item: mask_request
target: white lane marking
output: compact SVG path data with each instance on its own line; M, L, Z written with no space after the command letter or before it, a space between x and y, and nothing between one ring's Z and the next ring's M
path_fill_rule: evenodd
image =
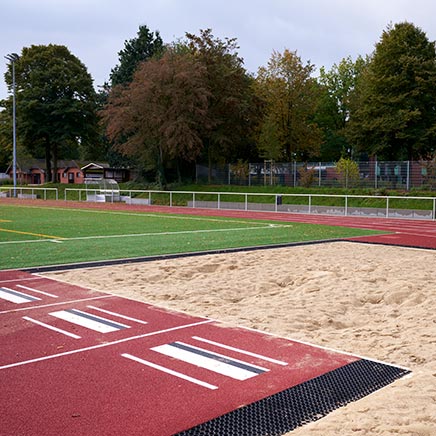
M263 360L276 364L284 366L288 365L288 363L284 361L277 360L266 356L251 352L230 346L203 338L197 336L193 336L192 338L199 341L207 343L212 345L233 351Z
M201 386L209 389L214 390L218 389L218 387L214 385L208 383L179 372L170 369L136 357L127 353L121 354L121 355L121 356L142 364L153 368L163 372L177 377L188 381Z
M4 365L0 366L0 370L12 368L29 364L57 358L93 350L110 346L143 338L166 333L183 329L197 326L209 323L215 322L214 320L208 319L207 320L201 321L194 323L174 327L158 331L150 332L148 333L130 337L117 340L118 341L107 342L79 349L69 351L62 353L55 354L27 360Z
M50 315L68 322L93 330L102 333L108 333L118 331L125 328L130 328L128 326L108 320L104 318L96 317L92 314L92 318L85 312L80 311L75 309L70 309L54 312L48 313Z
M19 284L15 286L22 288L23 289L24 289L37 293L48 296L54 298L58 298L58 296L53 294L48 293L44 291L39 290Z
M7 301L17 304L29 303L35 301L41 300L40 298L32 296L10 289L10 288L3 287L1 288L0 289L0 298L1 298Z
M82 337L64 330L50 325L34 319L26 316L22 318L38 325L57 332L73 338L75 339L79 339Z
M94 306L88 305L87 307L91 309L105 313L111 315L124 319L132 321L137 323L144 324L148 324L148 322L134 318L124 315L114 312L110 311L100 308Z
M249 379L269 370L228 357L217 353L213 353L203 349L191 346L186 346L190 349L182 349L175 346L179 344L182 346L188 345L177 341L174 345L170 344L164 344L150 349L165 355L220 374L241 381ZM205 353L205 355L200 354ZM255 372L255 370L260 370Z

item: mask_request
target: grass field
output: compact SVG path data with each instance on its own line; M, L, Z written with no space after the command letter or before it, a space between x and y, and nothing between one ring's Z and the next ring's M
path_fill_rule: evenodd
M0 269L21 268L27 267L147 256L277 244L334 239L373 234L378 232L359 229L285 222L176 215L79 209L1 205L0 210Z

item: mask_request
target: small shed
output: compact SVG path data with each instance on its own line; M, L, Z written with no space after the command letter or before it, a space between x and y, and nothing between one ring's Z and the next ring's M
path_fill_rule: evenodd
M92 162L81 168L85 179L110 179L114 180L119 183L125 182L130 180L130 173L129 169L121 168L114 168L110 167L108 163L96 163Z

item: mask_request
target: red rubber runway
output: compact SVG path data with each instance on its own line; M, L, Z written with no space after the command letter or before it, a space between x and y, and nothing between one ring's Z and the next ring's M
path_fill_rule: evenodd
M2 271L0 275L0 317L1 325L0 348L1 412L0 417L0 434L4 436L31 435L154 435L158 436L171 435L193 427L239 408L355 362L360 358L243 328L228 327L209 319L166 310L147 304L66 284L17 271Z

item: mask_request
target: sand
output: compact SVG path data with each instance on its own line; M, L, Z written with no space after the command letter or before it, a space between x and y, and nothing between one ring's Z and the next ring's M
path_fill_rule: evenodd
M320 420L293 431L292 435L403 435L430 436L436 433L436 251L337 242L326 244L228 254L213 255L47 274L68 282L123 295L194 315L206 316L233 324L245 326L382 361L410 368L414 374L397 381L373 394L339 409Z

